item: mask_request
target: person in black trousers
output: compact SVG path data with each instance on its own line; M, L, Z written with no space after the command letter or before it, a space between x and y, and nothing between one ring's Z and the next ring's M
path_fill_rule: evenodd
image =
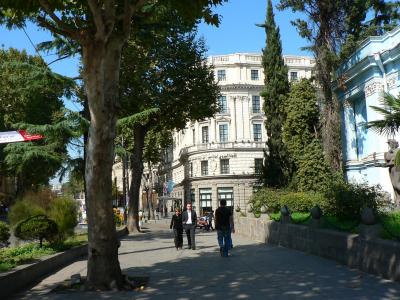
M174 241L176 249L182 249L183 241L183 233L182 216L180 208L176 208L175 211L175 213L172 217L170 225L170 229L174 228L173 229L174 233Z
M182 216L182 220L183 226L186 232L188 243L188 248L194 250L196 249L195 240L195 231L197 223L197 216L196 212L192 209L192 205L191 203L187 203L186 209L183 213Z

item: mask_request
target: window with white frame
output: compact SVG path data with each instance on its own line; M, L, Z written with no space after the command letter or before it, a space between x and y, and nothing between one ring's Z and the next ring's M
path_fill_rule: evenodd
M210 188L201 188L199 189L200 205L201 213L202 213L213 210L212 209L212 189Z
M193 164L191 161L189 164L189 177L193 177Z
M201 175L204 176L208 175L208 162L206 159L205 161L201 161Z
M219 138L220 142L227 142L228 140L228 124L220 124L219 127Z
M209 139L209 135L208 126L203 126L202 129L202 143L208 143Z
M218 70L217 73L218 81L226 81L226 70Z
M228 208L233 209L234 203L233 187L222 187L222 188L218 188L218 202L221 200L226 200L227 204L226 205Z
M227 99L225 95L221 95L218 99L219 107L219 112L222 113L227 113L228 111Z
M258 175L262 174L263 170L263 159L261 158L256 158L254 161L254 173Z
M262 139L262 129L261 124L253 124L253 135L254 141L261 141Z
M290 79L291 83L293 81L297 81L298 79L298 73L296 72L290 72Z
M260 96L256 95L253 95L252 98L252 112L255 113L260 113L261 109L260 100Z
M229 160L230 159L220 159L220 173L223 174L228 174L230 173Z
M258 80L259 80L259 71L257 70L251 70L251 80L255 81Z

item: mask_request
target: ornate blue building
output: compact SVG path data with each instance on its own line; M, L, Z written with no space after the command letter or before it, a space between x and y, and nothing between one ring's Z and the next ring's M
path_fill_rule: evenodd
M341 105L341 124L343 155L343 160L348 181L365 182L372 184L380 184L384 190L393 195L393 190L389 175L388 168L382 167L384 154L388 149L387 139L394 138L399 141L400 135L394 136L382 136L373 131L364 128L363 123L373 120L381 119L382 115L373 110L370 106L381 106L380 101L386 91L398 97L400 90L400 26L382 36L373 36L363 41L353 55L336 71L339 79L335 84L335 90Z

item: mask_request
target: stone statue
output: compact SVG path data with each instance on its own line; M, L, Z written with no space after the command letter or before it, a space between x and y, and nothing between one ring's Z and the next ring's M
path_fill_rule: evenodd
M393 139L389 139L388 141L389 147L389 151L384 153L385 166L389 168L389 173L391 181L395 194L395 201L396 205L399 205L400 201L400 167L396 166L395 166L394 162L395 160L396 154L399 150L399 144L397 141Z

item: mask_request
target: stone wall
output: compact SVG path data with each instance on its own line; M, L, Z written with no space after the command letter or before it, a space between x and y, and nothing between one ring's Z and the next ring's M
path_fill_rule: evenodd
M264 217L259 218L243 217L235 216L235 225L236 233L260 242L277 245L298 250L333 260L353 268L357 268L366 272L382 276L382 277L400 282L400 243L394 241L384 240L377 238L369 238L363 235L343 233L343 232L318 228L318 226L307 226L287 223L287 224L276 222L269 220Z

